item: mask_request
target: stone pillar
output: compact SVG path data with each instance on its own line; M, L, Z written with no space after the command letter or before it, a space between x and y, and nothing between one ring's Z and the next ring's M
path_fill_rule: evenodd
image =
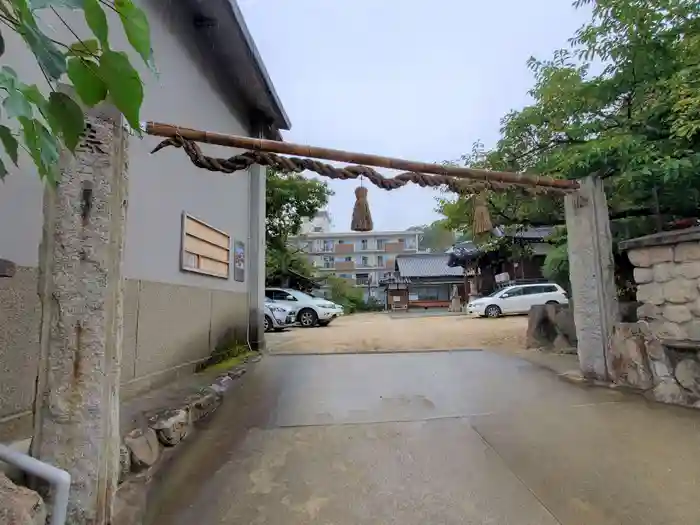
M31 451L33 456L70 472L72 479L67 523L74 525L100 525L109 523L119 467L119 370L121 355L122 320L122 258L127 197L127 152L128 134L123 127L121 115L110 105L103 105L88 111L86 135L75 156L64 154L61 159L61 176L57 188L47 188L44 199L44 222L39 265L39 290L42 312L40 335L41 356L35 404L34 433Z
M264 351L265 347L263 316L266 260L265 262L266 230L265 226L266 208L266 167L255 164L249 168L249 181L250 195L248 253L247 273L249 324L249 342L253 350ZM261 126L253 135L259 138L264 138Z
M566 222L568 235L568 248L573 304L573 312L578 342L578 353L581 370L585 377L605 381L610 379L607 364L606 353L619 312L614 279L614 263L612 253L612 239L610 229L607 203L602 180L593 176L580 180L580 190L565 197Z

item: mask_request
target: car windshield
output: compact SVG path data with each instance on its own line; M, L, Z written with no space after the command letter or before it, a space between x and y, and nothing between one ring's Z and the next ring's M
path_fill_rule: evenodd
M506 289L499 289L495 290L490 294L486 296L488 297L493 297L498 294L505 291L506 290L510 289L508 288L504 288Z

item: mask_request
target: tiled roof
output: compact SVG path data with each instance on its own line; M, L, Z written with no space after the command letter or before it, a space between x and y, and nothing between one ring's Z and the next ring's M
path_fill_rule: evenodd
M463 269L460 267L452 267L448 266L448 262L450 254L446 253L438 253L436 254L427 254L401 255L396 257L396 261L399 273L402 277L438 277L463 276Z

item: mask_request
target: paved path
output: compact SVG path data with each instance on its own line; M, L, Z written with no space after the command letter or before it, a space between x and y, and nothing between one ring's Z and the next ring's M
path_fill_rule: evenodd
M268 525L450 525L454 524L575 525L675 525L700 523L700 461L700 413L642 402L639 398L604 389L593 389L567 384L548 371L518 359L485 351L422 353L267 357L241 384L214 418L184 449L181 455L156 483L160 499L151 499L154 525L227 524Z

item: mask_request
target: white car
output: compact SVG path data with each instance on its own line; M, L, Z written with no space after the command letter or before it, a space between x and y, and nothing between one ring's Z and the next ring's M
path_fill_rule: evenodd
M265 332L273 331L280 331L295 324L298 311L294 307L284 304L279 304L266 298L264 308L264 328Z
M297 290L285 288L267 288L265 292L265 296L277 303L291 305L297 309L297 320L302 327L309 328L315 326L328 326L339 314L335 304L325 299L317 298Z
M532 306L548 304L568 304L568 299L566 291L558 285L553 283L539 283L535 284L512 285L496 291L489 296L473 299L467 306L467 313L494 318L506 314L528 313Z

